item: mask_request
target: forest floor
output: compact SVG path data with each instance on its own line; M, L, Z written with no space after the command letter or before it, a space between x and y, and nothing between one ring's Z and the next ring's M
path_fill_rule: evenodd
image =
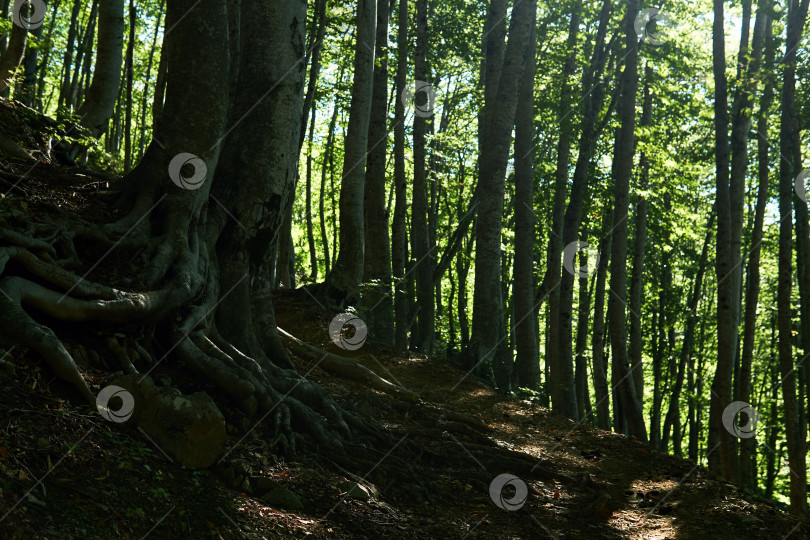
M80 400L76 391L56 378L34 353L9 345L0 350L0 539L217 538L453 539L592 538L660 539L675 538L810 538L810 524L789 516L771 502L746 493L691 462L661 453L638 441L569 421L530 401L503 394L448 361L426 357L367 341L361 349L349 353L332 344L327 331L333 316L301 290L279 292L275 298L279 327L317 347L353 358L377 374L418 394L420 403L409 403L332 374L293 356L298 371L326 388L342 406L390 433L396 441L373 470L349 473L321 454L302 448L294 461L276 456L270 424L242 417L215 388L194 379L181 365L164 365L154 374L186 392L204 389L217 399L227 420L229 454L222 464L206 471L184 468L173 462L141 432L106 421ZM12 218L37 220L53 206L103 220L106 212L88 207L87 190L100 189L83 170L43 162L13 190L7 187L30 166L0 157L0 192L7 194L0 203ZM96 392L110 380L110 371L95 367L104 363L106 329L49 322L80 364L92 389ZM489 493L491 482L502 473L513 474L529 488L525 504L514 512L497 507ZM384 462L390 454L413 464L412 472L396 474ZM126 274L126 260L111 256L105 266L111 277ZM9 108L0 106L0 133L9 129ZM503 497L510 500L515 492L507 487ZM276 496L258 494L261 485ZM30 132L27 140L34 145L36 133Z

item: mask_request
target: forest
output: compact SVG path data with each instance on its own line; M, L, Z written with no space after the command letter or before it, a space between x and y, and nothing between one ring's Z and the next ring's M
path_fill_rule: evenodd
M807 465L810 412L810 356L810 65L809 0L677 0L653 5L637 0L0 0L0 538L706 538L810 538Z

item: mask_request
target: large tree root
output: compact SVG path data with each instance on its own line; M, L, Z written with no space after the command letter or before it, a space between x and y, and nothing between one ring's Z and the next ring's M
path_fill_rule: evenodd
M315 347L295 337L282 329L278 328L279 333L285 338L290 348L305 358L317 362L319 366L328 371L350 379L359 381L367 384L371 387L410 403L419 403L419 397L414 393L400 386L393 384L352 359L334 354Z
M382 433L343 409L319 386L303 378L293 370L278 366L261 353L254 358L243 353L218 334L211 316L219 295L216 272L211 271L204 243L198 242L196 233L175 240L170 247L150 252L155 257L147 267L148 281L156 281L166 276L172 276L160 289L142 293L125 292L80 278L56 262L59 252L76 255L71 238L61 234L48 234L48 240L60 242L58 251L51 242L0 228L0 274L22 270L25 276L7 275L0 280L0 326L9 336L39 353L56 375L76 388L87 402L94 406L96 398L70 354L50 328L34 320L28 311L41 313L58 320L83 323L98 321L116 324L164 324L173 331L162 332L165 352L158 362L140 344L132 355L112 337L106 343L125 372L134 374L139 371L130 358L149 360L154 366L171 353L193 371L217 385L249 416L262 416L275 434L271 444L287 455L294 455L304 435L309 435L315 443L335 456L345 455L345 444L352 439L353 432L362 433L377 440L386 440ZM60 262L77 257L69 256Z

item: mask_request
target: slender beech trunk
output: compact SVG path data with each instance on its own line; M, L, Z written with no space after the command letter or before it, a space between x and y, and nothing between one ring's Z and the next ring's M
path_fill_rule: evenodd
M629 184L633 166L635 118L635 107L637 88L638 43L634 23L638 10L638 0L629 0L623 24L626 36L625 67L621 77L620 119L621 124L616 137L612 170L615 186L613 215L610 295L608 305L613 362L616 367L619 378L614 385L618 390L629 434L643 441L648 440L642 412L642 405L636 393L630 370L625 326L627 243L629 195Z
M66 46L64 55L62 76L63 76L58 103L58 107L62 107L68 105L70 91L71 77L71 70L76 37L78 30L78 22L80 10L82 6L81 0L74 0L71 15L67 38ZM123 1L121 1L121 12L123 12Z
M724 16L724 0L714 0L713 47L713 66L715 85L715 151L716 173L716 199L718 216L716 268L717 284L717 360L710 407L708 448L709 467L722 475L725 480L732 481L736 475L736 444L733 436L725 430L722 420L723 410L732 402L731 387L736 347L736 334L734 324L735 301L733 272L735 263L732 250L732 205L729 181L729 134L728 93L726 75Z
M697 270L693 282L693 286L687 312L687 317L678 365L678 370L675 383L670 394L670 401L664 424L662 440L662 447L666 450L669 437L670 429L672 429L673 453L678 457L682 457L682 436L680 426L680 396L683 385L685 373L687 369L691 372L693 363L694 336L698 320L698 304L703 293L702 288L708 261L708 252L710 245L715 216L715 207L711 211Z
M7 91L11 85L16 70L20 65L23 59L27 44L28 32L27 28L13 23L7 47L0 59L0 93L7 94Z
M40 66L36 89L36 95L35 102L40 110L47 110L47 107L43 106L43 100L45 85L45 81L52 52L52 38L59 4L54 1L46 36L44 43L44 52L43 59ZM53 85L51 85L51 92L55 91Z
M515 315L514 325L516 348L515 366L517 378L517 387L526 387L537 391L540 385L538 331L534 297L534 256L535 234L533 144L534 106L534 89L536 62L536 29L533 23L529 39L529 50L517 105L515 135L515 250L513 303Z
M151 78L151 74L157 42L158 35L161 27L161 23L165 4L165 0L161 0L158 14L155 26L155 30L148 58L145 78L144 89L142 94L141 107L141 112L139 136L139 146L138 155L142 156L144 151L145 141L147 101L148 93L147 89L150 87Z
M780 224L779 231L779 282L777 299L779 335L779 360L782 379L782 388L788 457L790 464L790 490L791 512L798 515L806 512L806 477L804 427L799 423L799 407L797 401L796 374L791 341L792 327L791 312L792 265L793 232L791 210L791 200L794 193L794 180L801 171L800 133L798 110L795 101L797 51L807 14L809 0L790 0L789 5L783 74L782 111L780 134L780 149L782 158L780 162L779 201Z
M30 107L35 107L37 71L38 48L27 47L22 63L23 67L23 77L19 86L15 88L15 98ZM44 24L30 31L33 37L40 39L44 28ZM43 4L47 9L47 1Z
M363 276L365 242L363 200L365 176L365 155L367 150L368 132L372 95L376 15L376 0L358 0L356 21L357 27L352 95L347 135L344 142L345 148L342 179L340 189L340 237L338 257L326 279L328 297L331 302L341 306L355 297Z
M414 170L411 221L411 250L416 264L414 277L416 286L417 308L417 327L413 340L414 349L429 355L434 344L435 318L435 301L432 275L434 264L430 249L429 216L430 211L427 186L426 137L428 126L427 114L418 111L425 94L421 92L414 98L413 108L415 109L413 131L413 166ZM416 47L414 56L415 64L414 75L418 85L427 82L427 12L428 4L427 0L417 0L415 4L416 10Z
M768 116L774 97L774 87L772 78L768 77L766 86L762 95L756 130L757 135L758 187L750 253L747 268L747 286L745 296L744 332L740 368L739 401L750 402L752 395L751 371L753 362L757 312L759 303L760 283L760 262L761 246L764 236L763 229L765 213L769 196L770 148L768 137ZM740 446L740 480L742 487L753 489L757 486L756 437L742 439ZM770 70L773 64L772 23L769 17L765 24L765 46L767 53L765 67ZM757 18L760 14L758 9Z
M374 283L367 291L368 298L363 300L368 307L369 327L376 338L383 343L393 345L395 332L391 291L392 272L391 251L386 204L386 151L388 147L388 52L389 0L378 0L373 92L371 106L371 117L368 132L368 152L366 166L364 209L364 229L374 233L365 235L364 283Z
M639 399L643 401L643 392L644 388L642 360L643 347L642 334L642 299L644 291L644 284L643 280L645 251L647 236L647 224L648 202L644 194L648 184L649 177L650 163L646 152L641 152L640 159L641 176L638 188L641 193L637 197L635 217L635 231L630 288L629 316L630 320L630 362L633 372L633 379ZM650 90L650 86L653 73L652 67L648 64L645 68L645 82L643 92L642 116L640 124L641 129L652 126L652 94Z
M98 36L97 48L98 53L92 82L82 105L76 113L82 118L81 123L95 136L102 134L114 110L121 80L124 23L123 12L123 0L105 0L99 5Z
M503 312L501 269L501 239L506 169L511 145L511 135L515 120L518 92L527 55L530 29L535 19L530 2L520 2L515 4L511 15L509 36L495 102L488 104L488 124L486 132L486 144L482 145L478 187L480 200L476 239L472 350L477 365L483 365L485 375L491 372L495 381L501 389L509 390L512 361L505 346L505 326Z
M391 240L392 272L394 280L395 326L395 345L402 349L407 347L407 332L409 300L405 290L406 245L407 181L405 167L405 106L401 99L394 99L394 172L395 202L391 230ZM397 96L402 96L406 90L408 67L408 0L399 0L397 42L398 46L396 78L395 83ZM463 283L460 278L460 288Z
M588 383L588 371L586 354L587 339L590 314L590 295L588 289L588 275L593 271L588 268L588 257L586 251L579 251L579 266L583 271L578 279L579 291L579 298L577 326L575 346L575 377L577 404L579 415L583 419L593 414L591 407Z
M137 19L137 15L133 0L129 1L129 36L126 57L126 96L125 127L125 147L124 170L129 171L132 165L133 153L132 121L133 89L133 62L135 35L135 30Z
M329 124L327 138L321 163L321 178L319 200L320 233L324 256L325 270L328 275L331 268L330 244L326 222L325 200L326 190L326 181L327 173L330 169L334 148L335 132L339 109L337 100L334 105L333 110ZM337 80L342 82L343 76L343 70L341 69Z
M306 164L306 184L305 188L306 192L306 229L310 258L310 281L317 281L318 271L317 247L315 242L312 209L312 185L313 163L314 135L316 116L316 104L313 103L312 110L312 116L310 120Z
M166 90L166 85L168 69L168 61L165 52L166 41L165 30L161 48L161 54L159 62L152 107L152 117L153 133L163 109L164 97Z
M605 325L605 295L608 264L610 259L611 243L612 236L608 233L610 225L609 212L603 212L602 235L598 248L600 257L596 272L596 280L593 293L594 317L592 339L592 353L597 427L607 430L611 427L610 418L610 396L607 379L607 365L605 359L605 343L604 339Z
M567 345L563 343L560 315L560 282L562 278L560 260L563 248L563 221L568 183L572 129L572 116L570 112L572 101L572 80L577 54L577 40L581 5L578 1L574 6L570 19L567 46L568 53L562 72L562 81L558 112L560 135L557 146L554 199L552 206L552 223L548 246L547 271L545 281L549 289L550 328L548 352L549 356L547 360L550 364L552 408L570 418L577 418L577 406L573 361L564 361L561 349L565 346L570 347L570 332Z
M600 13L599 24L593 47L593 52L589 66L583 73L581 86L589 91L582 97L583 109L582 130L579 141L579 151L571 185L571 195L563 217L561 244L567 248L576 242L584 240L584 235L580 231L591 162L600 132L597 126L597 118L602 109L604 94L604 85L597 83L603 73L607 57L604 43L611 11L609 2L604 2ZM572 346L574 291L575 276L571 271L561 272L558 294L557 336L558 358L561 373L567 376L574 362ZM566 155L563 171L558 168L562 165L558 162L557 174L562 172L567 184L568 158ZM573 110L568 109L560 113L570 116ZM552 328L555 320L554 310L552 311ZM559 254L554 264L559 267ZM573 395L575 402L581 401ZM556 285L550 281L549 286Z

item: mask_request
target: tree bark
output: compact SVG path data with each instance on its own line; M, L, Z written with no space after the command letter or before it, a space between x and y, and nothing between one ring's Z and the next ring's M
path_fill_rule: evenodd
M367 148L372 95L376 15L376 0L358 0L356 22L357 27L353 85L347 136L344 142L345 149L342 180L340 190L340 235L338 257L326 279L328 297L334 304L341 305L355 297L363 276L365 242L363 216L363 205L365 170L365 155Z
M482 145L478 187L480 201L479 205L476 240L473 327L471 347L476 366L483 365L485 375L491 373L499 388L509 391L512 359L507 357L502 295L501 264L501 240L505 175L511 142L517 104L518 92L528 50L527 44L534 15L528 2L515 3L510 22L509 36L495 102L488 104L488 124L486 134L487 143Z
M411 225L411 250L415 263L414 276L416 287L417 328L412 338L412 347L425 354L431 354L434 345L435 305L433 282L433 261L430 248L429 205L427 185L426 137L430 112L421 112L419 108L425 106L420 102L427 97L424 91L414 95L411 105L414 109L413 142L413 175ZM428 78L427 55L427 12L428 4L427 0L417 0L415 4L416 8L416 47L414 56L416 86L426 83Z
M126 65L125 69L126 77L126 100L125 123L125 146L124 171L128 172L131 168L133 156L132 117L133 95L133 70L135 31L137 20L137 15L133 0L129 1L129 36L126 54Z
M373 335L383 343L394 345L394 323L391 290L392 273L391 248L388 230L388 213L386 207L386 151L388 147L388 52L389 0L378 0L373 92L371 107L371 116L368 133L368 147L366 167L364 209L364 226L366 231L375 231L365 236L365 251L364 282L373 284L367 291L368 298L363 301L369 307L367 323Z
M28 33L27 28L13 23L7 47L0 60L0 92L5 93L7 89L11 86L16 70L20 65L23 59L26 48Z
M148 93L147 89L150 85L151 79L151 74L157 42L158 35L160 30L165 4L165 0L161 0L159 9L155 25L155 30L148 58L145 78L144 89L141 102L141 112L139 138L139 146L138 155L143 156L145 141L146 121L147 99Z
M637 197L635 217L635 231L629 299L630 325L630 364L633 371L633 379L639 400L643 402L643 394L644 388L642 360L643 349L642 332L642 298L644 290L643 276L644 272L644 263L647 234L647 224L648 202L643 192L647 189L650 165L646 152L641 152L640 161L641 176L638 188L641 192ZM650 86L653 70L648 64L645 68L645 82L643 92L642 116L640 125L643 129L652 125L652 94L650 90Z
M407 181L405 167L405 106L401 99L395 99L394 108L395 112L394 123L394 174L395 200L393 217L391 227L391 242L392 272L394 280L395 330L395 345L402 349L407 348L409 299L405 291L406 245ZM395 85L396 89L396 96L402 96L406 90L408 67L408 0L400 0L398 10L398 26L397 35L398 53Z
M103 0L99 6L98 38L97 47L98 53L92 82L85 97L85 101L76 113L82 118L81 124L95 136L102 134L113 112L119 88L121 78L124 22L123 13L123 0Z
M810 0L790 0L788 13L782 88L782 112L780 134L780 149L782 158L780 162L779 203L780 220L779 235L779 282L777 298L779 337L779 358L784 406L784 421L786 428L787 449L790 465L790 492L791 512L801 516L807 509L804 425L800 425L796 389L796 367L792 353L791 332L792 328L791 319L792 259L793 232L791 210L791 199L794 194L794 180L801 171L800 132L798 112L795 102L795 81L797 54Z
M533 23L530 31L526 64L523 74L516 112L515 141L515 241L513 305L515 314L514 326L516 350L515 368L517 373L517 386L538 390L540 383L538 333L534 295L535 286L534 271L535 221L534 202L534 145L533 141L534 111L534 90L536 63L536 24Z
M579 29L580 5L579 1L574 7L570 18L567 45L568 54L562 72L562 82L558 112L560 135L557 147L554 199L552 207L552 221L548 247L548 265L545 280L549 288L550 329L549 340L550 384L552 408L570 418L577 418L573 362L571 358L565 359L562 350L566 345L563 341L560 304L561 300L560 283L562 278L560 260L563 248L564 216L570 158L572 127L572 119L569 113L572 101L570 81L574 73L577 51L576 43ZM570 349L570 332L567 345Z
M637 35L633 24L638 11L638 0L629 0L623 24L625 32L625 68L621 78L620 125L616 138L612 170L614 180L613 235L611 262L610 298L608 304L613 361L619 380L614 383L618 390L629 434L643 441L648 440L643 417L641 403L637 396L629 367L625 326L627 242L629 194L629 183L632 173L634 149L635 107L638 82L637 78L638 50Z
M605 360L605 344L604 340L605 314L605 294L608 264L610 259L611 243L612 236L608 232L611 225L609 212L604 212L600 242L598 247L600 256L597 271L593 295L594 311L594 318L592 334L592 349L594 385L596 404L596 418L598 427L607 430L611 429L610 416L610 396L607 380L607 366Z

